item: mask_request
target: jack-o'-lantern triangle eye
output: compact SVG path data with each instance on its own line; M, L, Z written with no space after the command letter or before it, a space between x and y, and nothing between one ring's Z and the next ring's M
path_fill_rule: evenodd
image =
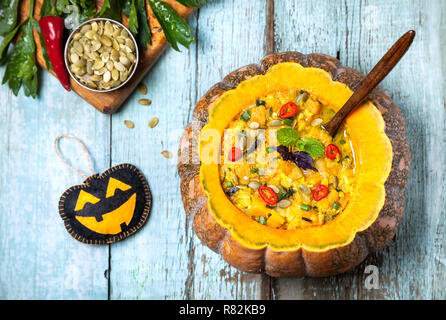
M90 203L95 204L99 202L101 200L100 199L87 192L86 192L83 190L81 190L78 197L74 211L78 211L83 209L86 203Z
M108 198L114 196L116 189L118 189L124 191L131 189L131 186L128 185L118 180L111 177L110 176L109 182L107 188L106 194L106 198Z

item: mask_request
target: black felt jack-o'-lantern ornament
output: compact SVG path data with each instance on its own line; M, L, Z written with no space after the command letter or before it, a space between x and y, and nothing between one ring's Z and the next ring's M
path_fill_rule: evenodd
M110 168L101 174L95 174L88 176L72 167L63 160L57 148L57 142L63 137L73 138L80 142L85 152L87 152L85 146L77 137L69 135L62 135L55 139L55 149L57 154L66 164L79 173L87 177L82 185L73 186L65 191L62 195L59 202L59 211L67 230L76 240L89 244L107 244L122 240L138 231L146 222L150 212L152 200L149 186L143 174L134 166L130 164L121 164ZM93 171L89 160L90 170Z

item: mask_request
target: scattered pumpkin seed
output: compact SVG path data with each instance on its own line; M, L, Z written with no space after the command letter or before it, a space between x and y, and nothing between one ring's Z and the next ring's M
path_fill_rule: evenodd
M140 105L149 106L151 104L151 100L149 99L139 99L138 102Z
M160 153L166 158L171 158L172 156L171 152L170 152L166 150L165 150Z
M152 118L149 122L149 124L148 124L150 128L153 128L158 124L159 120L157 117Z
M141 94L146 95L147 93L147 86L145 84L141 83L138 88L138 90Z
M133 122L129 120L125 120L124 123L128 128L134 128L134 126L135 126Z

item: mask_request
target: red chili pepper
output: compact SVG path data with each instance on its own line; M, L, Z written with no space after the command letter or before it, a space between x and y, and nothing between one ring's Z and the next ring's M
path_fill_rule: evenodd
M54 70L59 80L62 85L67 91L71 91L69 83L68 76L64 60L63 51L63 43L64 21L61 17L55 16L47 16L39 19L39 25L41 30L42 36L44 40L49 59Z
M269 205L275 205L278 201L278 197L277 195L271 187L263 186L258 188L258 191L262 199Z
M228 160L232 162L234 162L241 158L242 154L241 150L240 149L236 147L232 147L228 155Z
M289 118L294 116L297 112L298 108L296 104L292 102L288 102L282 106L279 112L279 117L283 119Z
M337 155L341 154L339 149L336 145L332 144L329 144L326 148L326 149L325 153L327 158L332 159L336 159Z
M328 187L324 185L320 184L322 185L318 185L313 192L313 196L314 200L318 201L324 198L328 195L329 191Z

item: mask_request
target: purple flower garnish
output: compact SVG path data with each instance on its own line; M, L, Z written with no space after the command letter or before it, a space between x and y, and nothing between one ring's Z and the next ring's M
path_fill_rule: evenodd
M314 171L318 171L315 167L313 161L313 160L309 155L309 154L303 151L298 151L293 154L294 158L294 163L299 167L303 169L310 169Z
M294 153L291 152L289 148L282 145L277 146L277 151L285 161L290 161L294 162L297 166L303 169L310 169L314 171L318 171L317 170L314 165L313 160L309 154L303 151L298 151Z
M290 152L289 148L282 145L279 145L276 149L277 151L285 161L294 161L294 158L292 152Z

